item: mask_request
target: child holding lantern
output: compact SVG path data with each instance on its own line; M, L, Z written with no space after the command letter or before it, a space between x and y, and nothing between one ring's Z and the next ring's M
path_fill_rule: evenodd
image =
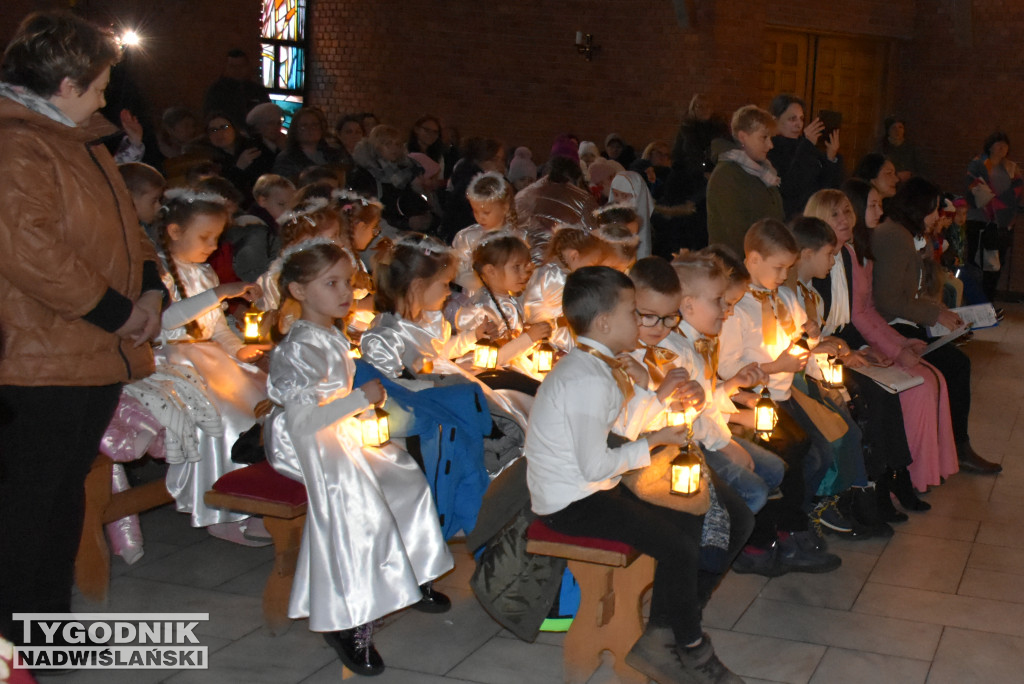
M433 497L420 468L408 454L392 445L374 448L361 444L358 415L384 402L386 393L378 379L353 389L354 366L348 340L335 323L347 316L353 300L351 279L356 267L352 254L326 239L319 238L297 244L282 254L280 289L300 304L302 313L273 354L268 382L269 397L279 405L268 422L268 456L276 471L305 484L309 499L309 510L292 589L288 615L293 618L309 617L310 630L321 632L348 668L361 675L378 675L385 667L372 642L372 621L410 605L428 612L444 612L451 602L428 584L454 566L440 529Z
M702 398L683 372L670 374L654 392L635 384L617 357L637 347L638 339L634 286L629 278L608 267L582 267L568 276L564 287L563 310L578 344L542 382L533 406L526 442L527 478L533 510L554 531L626 542L657 560L650 616L645 632L626 657L627 664L660 682L675 682L700 671L701 677L728 684L742 682L719 661L708 638L701 630L701 611L721 575L700 570L700 552L703 517L656 505L640 498L620 482L623 473L652 464L651 447L685 445L688 439L686 426L667 427L641 436L639 431L665 410L666 402L684 386L690 385L675 398L685 404ZM612 430L634 440L613 447L608 444ZM740 514L734 528L740 536L745 525ZM734 554L742 540L727 553Z

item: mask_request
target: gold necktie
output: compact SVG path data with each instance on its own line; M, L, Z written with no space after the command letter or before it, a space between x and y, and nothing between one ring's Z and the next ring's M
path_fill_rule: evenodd
M806 285L802 282L798 280L798 288L803 298L804 305L808 319L820 327L822 322L820 313L819 304L822 300L820 294L813 288Z
M788 308L775 291L770 291L751 287L748 291L761 303L762 313L762 333L765 344L773 347L777 341L777 328L782 327L784 334L790 339L795 331L795 326Z
M678 358L677 354L670 350L654 346L646 347L643 360L648 369L653 385L657 386L662 383L669 369L664 367Z
M584 344L577 344L578 348L599 359L609 366L611 370L613 378L618 386L623 395L626 404L634 397L634 386L632 380L624 368L624 364L619 360L608 356Z
M702 336L694 342L695 350L700 354L704 362L704 371L705 379L709 382L713 392L716 385L717 379L718 357L719 352L718 343L718 337L708 338Z

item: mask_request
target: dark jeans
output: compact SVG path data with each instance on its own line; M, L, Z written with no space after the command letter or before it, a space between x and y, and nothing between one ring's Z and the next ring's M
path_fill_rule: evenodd
M978 221L968 221L965 226L967 235L968 259L973 263L982 263L974 261L978 256L979 249L997 249L999 256L1000 269L996 271L982 271L982 288L984 295L989 302L994 302L997 288L1012 241L1012 234L1007 228ZM990 234L988 245L984 242L984 232L987 226L994 226L996 231Z
M805 433L809 444L803 464L804 488L802 509L804 513L809 514L814 508L814 498L822 481L832 465L834 458L832 445L816 426L813 421L800 406L795 399L791 398L784 401L777 402L781 421L782 413L786 413Z
M13 629L11 614L17 612L69 612L74 574L74 563L81 535L84 511L84 481L98 453L99 444L118 403L121 385L97 387L34 387L0 386L0 632L15 642L21 642L22 629Z
M969 357L955 345L949 343L927 354L923 358L937 368L945 378L947 384L952 425L955 441L958 446L969 441L968 423L971 406L971 362ZM924 328L905 324L896 324L892 327L907 338L927 339Z
M657 560L652 592L650 624L671 627L679 644L689 644L701 638L701 611L721 577L721 573L703 571L700 567L700 550L703 516L694 516L642 501L624 486L620 484L610 490L598 492L575 502L560 511L541 518L554 530L571 535L597 537L626 543ZM731 522L729 557L730 562L744 545L752 527L752 515L744 503L728 486L716 483L716 491L722 504L729 511Z
M795 532L808 529L808 517L803 508L806 487L804 473L804 464L811 442L807 434L787 412L780 408L777 414L778 420L769 440L756 442L780 457L786 463L786 470L779 486L782 497L778 499L770 499L755 517L755 526L749 540L750 544L759 548L769 548L777 539L779 530Z

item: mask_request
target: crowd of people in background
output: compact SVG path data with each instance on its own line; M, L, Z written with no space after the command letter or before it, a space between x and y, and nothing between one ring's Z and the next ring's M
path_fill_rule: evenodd
M960 187L941 189L923 177L924 163L901 118L886 118L878 149L844 170L839 128L829 129L792 93L721 116L703 93L692 96L676 136L633 146L617 132L595 141L558 131L548 151L506 144L517 133L465 138L434 114L399 123L386 113L352 112L332 120L315 105L286 110L254 82L246 53L233 49L198 111L175 105L149 127L127 110L97 115L118 51L109 34L65 12L28 17L4 54L0 90L0 231L2 356L0 360L0 526L4 531L0 567L0 633L14 639L13 612L68 612L84 480L105 430L151 431L145 445L122 439L118 461L158 454L168 462L167 489L194 526L241 545L271 542L259 519L206 506L202 496L220 477L253 461L237 458L240 445L253 444L278 472L304 484L311 502L288 613L323 635L349 669L371 676L385 667L371 640L374 620L405 607L443 613L451 604L431 583L453 566L446 540L469 533L476 553L511 553L505 525L535 516L556 533L621 540L658 560L649 623L626 662L659 682L736 682L701 629L701 612L725 571L765 575L831 572L842 564L824 535L863 539L894 534L891 525L930 508L923 495L961 470L993 475L1002 469L975 452L970 440L971 365L960 340L931 349L936 327L959 330L961 305L993 302L1007 261L1024 182L1004 132L988 135ZM672 454L692 443L701 447L703 498L669 500L646 489L637 470L666 471ZM391 416L391 444L367 444L358 421L383 406ZM511 479L501 492L520 504L495 524L483 495ZM895 369L908 385L892 394L861 372ZM423 476L440 458L456 466L447 487ZM768 430L756 423L756 410L769 399L776 419ZM836 363L849 369L840 386L826 377ZM258 334L244 328L254 307L262 312ZM141 541L128 539L126 561L141 556ZM492 363L474 359L493 348Z

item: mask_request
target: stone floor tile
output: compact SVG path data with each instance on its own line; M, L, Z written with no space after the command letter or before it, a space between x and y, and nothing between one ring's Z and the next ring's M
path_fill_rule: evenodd
M467 588L462 592L454 592L450 594L453 604L451 611L440 615L406 611L395 621L382 629L375 638L379 649L386 662L398 668L440 675L445 674L497 634L501 628L480 606Z
M929 660L919 660L830 647L825 654L811 680L811 684L862 684L866 682L873 684L923 684L927 678L930 664Z
M731 629L768 582L768 579L757 575L730 573L726 574L703 613L703 621L706 626L722 629Z
M843 564L833 572L818 574L792 573L770 580L759 595L769 599L805 605L848 610L852 607L864 583L879 559L873 555L847 551L842 554Z
M956 591L970 552L970 543L911 534L897 533L879 559L870 576L870 581L907 587L952 593Z
M131 577L121 577L112 579L107 603L103 606L78 597L72 603L72 609L77 612L138 612L165 613L170 612L209 613L209 621L200 623L194 633L230 639L238 639L262 627L263 621L261 603L258 599L194 587L187 587Z
M736 631L797 641L918 659L930 658L937 644L941 630L938 626L852 612L805 606L758 598L735 627Z
M529 644L515 639L493 638L463 660L447 674L454 677L473 680L487 684L520 684L527 681L533 684L560 684L563 680L562 671L563 653L561 647L538 644Z
M1019 575L1024 575L1024 549L1009 548L977 543L973 547L972 552L967 564L968 569L975 568L981 570Z
M934 510L921 514L911 516L907 522L898 526L898 531L903 534L908 534L971 542L975 540L978 529L978 522L973 520L965 520L940 514Z
M971 682L1009 682L1020 681L1024 670L1024 638L949 627L944 632L934 659L928 679L929 684L965 684Z
M992 600L867 582L853 609L854 613L861 613L898 618L919 623L928 623L1024 637L1024 605Z
M753 679L796 684L804 684L809 680L825 650L823 646L767 636L715 630L708 630L719 658L731 670L749 682Z
M1021 532L1021 525L1019 521L1012 523L998 523L985 521L981 523L977 539L979 543L1020 549L1024 547L1024 536Z
M989 571L968 567L965 572L957 593L962 596L970 596L1017 603L1024 603L1024 582L1019 574L1013 574Z
M241 575L273 559L273 546L258 548L243 546L211 537L179 550L163 558L157 563L148 564L130 573L133 577L202 588L213 588Z

